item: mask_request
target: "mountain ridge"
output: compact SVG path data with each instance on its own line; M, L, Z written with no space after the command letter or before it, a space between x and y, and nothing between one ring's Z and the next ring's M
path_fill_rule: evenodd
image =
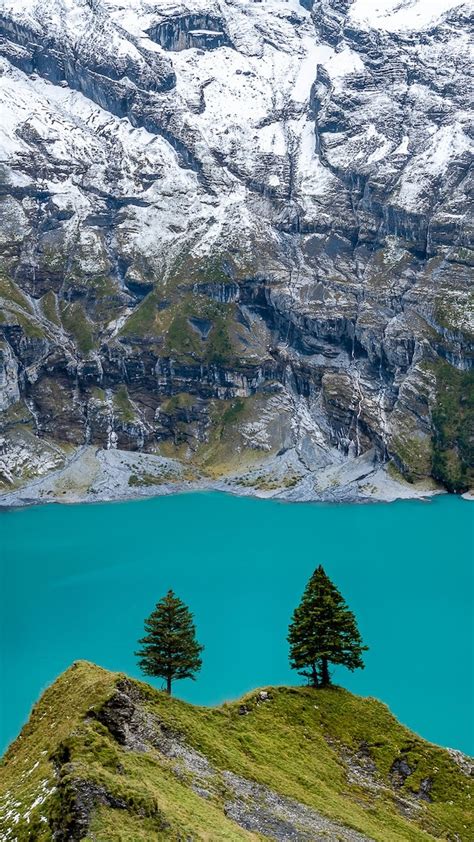
M0 772L2 839L108 840L197 839L342 839L351 842L445 839L467 841L473 829L469 790L473 767L464 755L428 744L398 723L383 704L373 699L361 699L339 688L315 691L309 688L264 688L217 709L194 707L121 674L109 672L87 662L76 662L43 694L21 734L6 753Z

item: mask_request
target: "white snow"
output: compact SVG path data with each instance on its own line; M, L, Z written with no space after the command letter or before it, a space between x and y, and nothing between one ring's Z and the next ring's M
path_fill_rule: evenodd
M196 29L194 30L189 30L189 34L196 36L214 36L224 35L223 31L221 30Z
M440 174L444 173L451 158L459 157L470 149L469 139L465 134L461 125L457 122L452 125L445 126L441 126L437 132L433 136L431 144L420 157L426 170L434 174Z
M407 105L403 114L389 83L375 82L360 53L343 42L336 50L318 39L310 15L297 0L226 0L158 0L101 0L95 13L89 4L72 0L0 0L1 10L76 46L86 41L96 53L130 59L146 76L161 58L172 65L177 77L176 90L150 98L151 108L168 115L169 127L201 164L202 173L181 165L179 156L166 140L111 114L77 91L25 75L0 58L0 162L8 167L8 179L17 185L28 184L31 177L21 173L26 160L32 173L37 169L57 208L75 214L62 225L71 240L98 204L93 191L139 199L144 205L130 205L116 229L121 248L131 258L146 252L156 271L166 271L181 250L200 255L219 247L221 240L236 241L239 247L261 236L266 242L274 235L274 212L264 188L283 194L288 190L290 158L300 206L309 221L321 222L343 190L330 168L351 168L391 175L395 166L399 171L395 199L405 207L415 209L422 193L469 147L463 126L466 116L433 86L400 82ZM353 25L390 31L422 28L460 4L457 0L354 0L348 15ZM221 20L234 46L212 51L192 49L169 53L148 38L147 29L169 15L206 11ZM357 107L345 113L349 125L336 126L323 136L324 156L318 157L314 122L307 105L320 65L327 71L332 88L325 94L344 104L346 88L351 96L351 74L364 74L357 87ZM440 39L407 47L407 66L439 67L439 75L451 72L450 60L468 50L467 37L453 27ZM100 233L88 233L82 242L88 268L103 261ZM428 116L442 109L449 111L441 126ZM20 230L25 213L20 204L14 209ZM43 143L28 142L28 131L34 131ZM195 33L215 36L218 30L196 29ZM118 171L112 187L109 169Z
M472 158L473 146L460 123L456 122L452 125L442 126L432 134L431 138L421 150L410 159L401 182L398 194L398 202L403 206L411 210L420 210L423 206L421 197L430 189L431 179L442 177L452 161L457 160L464 155Z
M349 10L349 19L359 24L364 24L371 28L393 31L409 30L414 31L426 28L438 21L446 13L463 5L471 5L463 0L355 0Z
M364 64L359 54L355 52L349 47L345 47L339 52L333 52L323 64L323 65L333 81L341 79L351 73L362 72L364 69Z
M409 136L405 134L400 143L394 150L394 154L400 155L404 155L408 154Z
M316 140L314 126L311 121L305 120L300 129L300 140L298 164L298 174L301 193L307 206L311 206L311 198L326 195L332 187L337 189L337 178L325 167L321 163L315 152Z
M292 94L294 100L300 102L306 102L310 94L311 88L316 78L316 71L318 63L323 63L329 59L333 53L332 48L315 44L314 39L306 38L304 43L306 54L300 63L299 69L296 76Z

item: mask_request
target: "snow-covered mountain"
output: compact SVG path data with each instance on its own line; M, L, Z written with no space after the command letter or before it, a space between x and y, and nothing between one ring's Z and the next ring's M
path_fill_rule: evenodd
M2 260L0 283L0 476L6 491L57 468L53 475L33 482L37 495L85 494L155 490L161 484L210 478L239 488L297 497L380 495L388 488L384 462L411 481L434 476L458 491L469 486L468 388L472 346L470 166L472 159L470 17L473 5L452 0L298 0L0 0L0 245Z

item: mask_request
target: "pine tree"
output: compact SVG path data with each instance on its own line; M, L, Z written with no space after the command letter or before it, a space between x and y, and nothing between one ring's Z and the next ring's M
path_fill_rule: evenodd
M157 603L153 612L145 621L145 636L137 642L143 646L136 654L139 660L139 666L145 675L163 677L166 681L166 692L171 695L172 681L187 678L194 679L194 674L200 670L202 663L200 655L204 648L196 641L193 617L186 605L171 590Z
M290 645L290 666L306 677L314 687L330 685L329 664L344 665L352 671L357 668L364 668L362 653L369 648L363 645L354 614L349 609L339 591L326 574L322 566L318 566L306 586L300 605L294 611L287 638Z

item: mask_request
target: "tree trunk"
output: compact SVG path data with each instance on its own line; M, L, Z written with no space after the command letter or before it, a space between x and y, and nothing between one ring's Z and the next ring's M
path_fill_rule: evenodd
M322 686L328 686L330 683L330 679L328 666L328 662L327 658L322 657L321 676L321 682Z
M166 679L167 684L166 689L167 694L170 695L171 695L172 680L171 677L168 676Z
M312 665L312 686L314 687L318 687L319 682L317 670L316 665L314 662Z

